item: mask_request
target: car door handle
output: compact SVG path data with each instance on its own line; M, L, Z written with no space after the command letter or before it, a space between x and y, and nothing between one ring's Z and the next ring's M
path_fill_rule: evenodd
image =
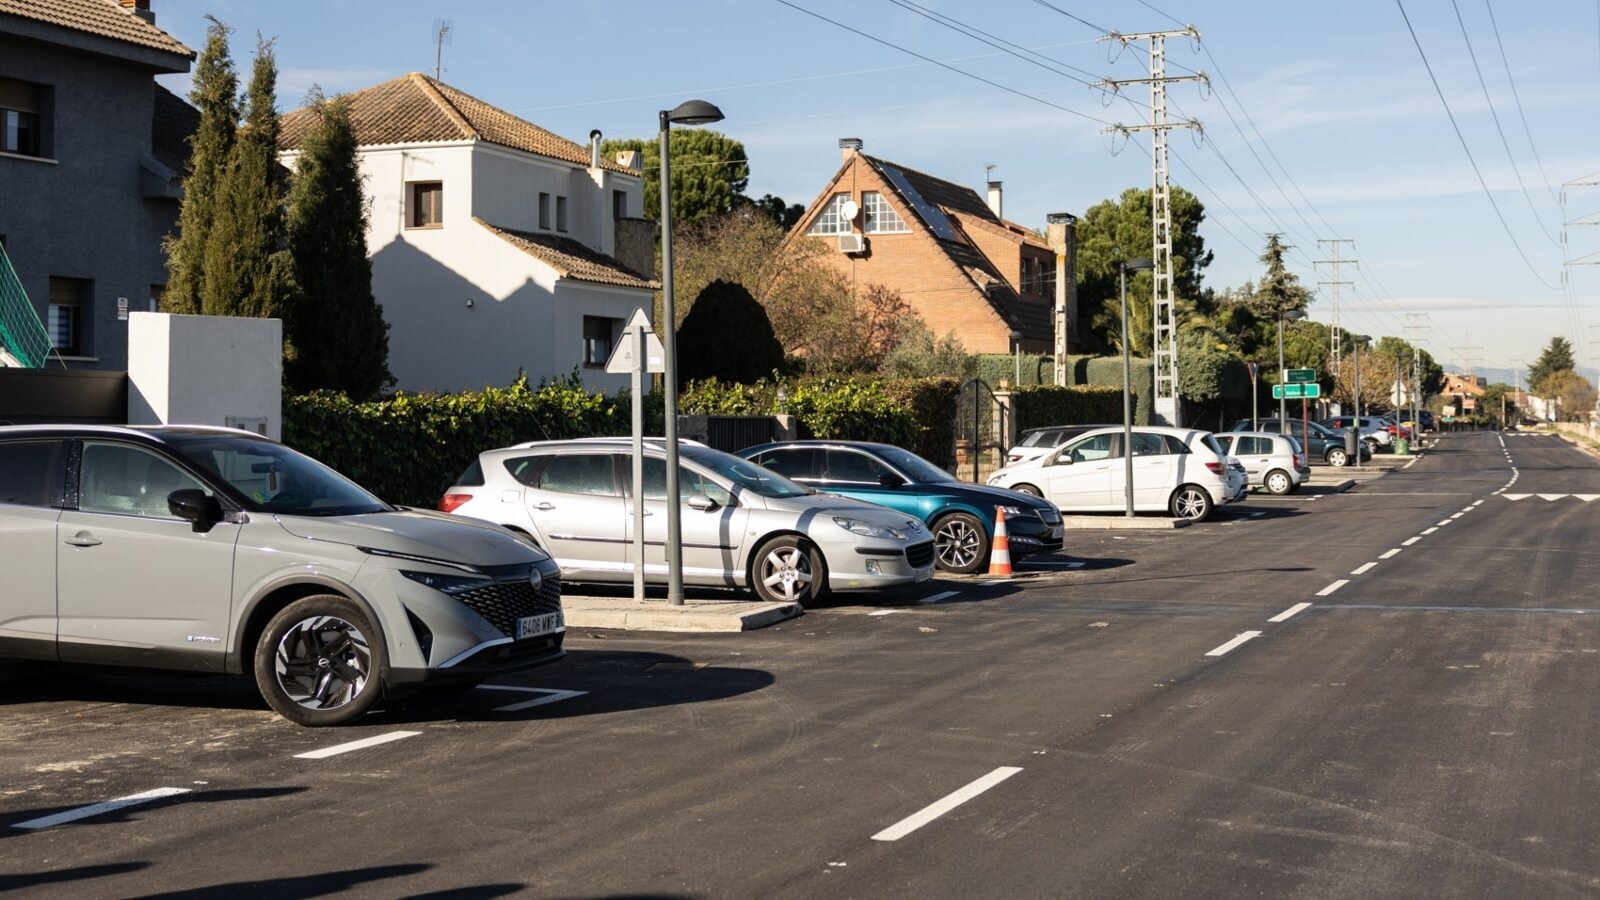
M85 548L99 546L102 542L91 535L87 532L81 532L77 534L63 539L64 543L76 547Z
M654 513L648 509L644 509L640 514L646 517L652 516ZM635 510L629 510L629 515L631 516L634 514Z
M555 509L555 505L547 501L543 501L535 506L533 508L542 511L547 511Z

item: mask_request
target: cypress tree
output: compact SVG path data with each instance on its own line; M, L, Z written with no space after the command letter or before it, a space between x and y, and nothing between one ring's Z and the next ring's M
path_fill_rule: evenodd
M271 41L259 37L245 102L245 120L233 143L214 221L205 246L200 311L206 314L261 317L280 316L292 289L292 266L287 253L284 214L284 183L276 157L279 125L275 104L276 64Z
M192 314L201 312L200 296L203 277L203 258L219 200L219 190L234 143L238 118L237 79L229 52L227 26L210 16L206 44L197 61L190 98L201 114L197 132L190 137L190 171L184 180L177 235L167 238L169 280L162 298L163 311Z
M295 393L325 388L343 392L354 399L367 399L394 381L387 367L387 325L372 292L372 267L366 244L368 215L357 158L357 142L346 99L325 100L316 88L307 101L317 119L302 141L288 204L288 240L299 290L285 317L286 342L290 347L285 369L286 386Z

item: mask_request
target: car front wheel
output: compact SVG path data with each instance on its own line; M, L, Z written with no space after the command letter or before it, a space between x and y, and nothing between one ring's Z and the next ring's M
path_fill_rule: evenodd
M307 596L288 605L270 620L255 647L254 669L257 685L265 701L282 716L302 726L327 726L347 723L365 714L379 698L387 666L385 647L364 612L346 597L330 594Z
M1183 485L1176 490L1169 501L1169 511L1173 517L1186 519L1192 522L1200 522L1206 520L1212 512L1213 502L1207 491L1197 485Z
M937 564L939 569L958 574L972 574L987 564L989 537L981 521L973 515L958 512L950 514L937 521L934 529Z
M1274 470L1269 472L1264 481L1265 486L1269 492L1275 495L1285 495L1291 493L1294 487L1292 479L1287 472L1280 470Z
M805 538L793 535L783 535L771 539L757 549L752 565L752 584L758 596L764 601L794 603L805 606L818 600L826 593L826 572L822 555L812 542Z

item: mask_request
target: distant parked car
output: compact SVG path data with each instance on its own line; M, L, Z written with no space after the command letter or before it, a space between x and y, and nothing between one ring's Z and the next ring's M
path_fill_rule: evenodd
M1024 430L1019 436L1019 440L1007 453L1007 465L1038 457L1046 454L1055 448L1089 431L1113 426L1109 424L1075 425L1048 426Z
M931 534L917 518L844 497L823 495L747 460L700 445L684 445L680 451L679 501L682 508L683 574L685 584L752 589L762 600L812 603L831 591L872 590L928 580L933 576L934 546ZM631 463L629 441L594 439L527 443L481 453L439 502L440 510L516 529L556 558L569 581L629 583L634 567ZM667 510L665 448L661 439L646 440L644 466L645 576L653 584L667 581L665 549Z
M1340 433L1351 427L1358 427L1361 438L1374 452L1391 447L1395 436L1389 428L1389 423L1379 417L1371 416L1337 416L1322 420L1318 423L1333 432Z
M1314 422L1304 423L1299 419L1291 419L1286 426L1274 418L1258 420L1257 428L1252 428L1251 420L1243 419L1235 424L1233 431L1260 431L1274 433L1286 433L1296 438L1305 450L1312 464L1325 464L1336 467L1345 467L1353 462L1346 451L1343 434L1333 432ZM1371 458L1371 448L1364 442L1358 442L1358 451L1362 462Z
M746 448L740 455L799 483L825 492L877 504L923 520L934 535L938 568L961 575L977 572L988 565L997 507L1005 509L1010 548L1013 558L1059 551L1064 540L1059 510L1050 501L1008 490L961 482L939 467L909 451L889 445L861 442L789 441Z
M1230 476L1226 454L1211 432L1180 428L1141 426L1133 428L1134 509L1140 512L1164 511L1175 517L1204 521L1215 508L1239 498L1239 483ZM1119 426L1092 431L1042 457L1002 468L989 477L989 484L1043 496L1067 511L1118 511L1125 508L1126 471L1123 456L1123 428Z
M1250 484L1262 487L1276 496L1295 493L1310 475L1310 466L1297 440L1293 436L1264 432L1228 432L1216 436L1231 456L1239 460L1247 470Z

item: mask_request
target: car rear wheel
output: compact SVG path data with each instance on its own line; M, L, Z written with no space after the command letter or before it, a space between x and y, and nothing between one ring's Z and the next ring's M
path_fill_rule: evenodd
M986 530L979 518L967 513L956 512L948 515L936 521L934 528L937 566L941 570L959 574L972 574L986 565L990 540Z
M1196 485L1187 484L1179 487L1173 494L1169 502L1169 510L1172 516L1195 522L1205 521L1212 512L1213 502L1208 492Z
M1326 456L1326 461L1330 466L1339 467L1346 467L1349 463L1349 459L1348 455L1344 449L1340 447L1336 447L1328 450Z
M1291 493L1294 487L1292 479L1288 473L1282 470L1274 470L1269 472L1264 480L1265 486L1269 492L1275 495L1285 495Z
M379 698L387 666L386 650L363 610L343 596L325 594L306 597L291 603L272 618L256 643L254 665L256 682L265 701L282 716L302 726L326 726L344 724L364 715Z
M1029 495L1030 496L1042 498L1043 496L1042 491L1037 487L1031 484L1017 484L1011 489L1017 492Z
M803 606L817 602L826 592L826 570L822 555L810 540L796 535L781 535L766 542L757 549L752 565L752 584L758 596L764 601L797 603Z

